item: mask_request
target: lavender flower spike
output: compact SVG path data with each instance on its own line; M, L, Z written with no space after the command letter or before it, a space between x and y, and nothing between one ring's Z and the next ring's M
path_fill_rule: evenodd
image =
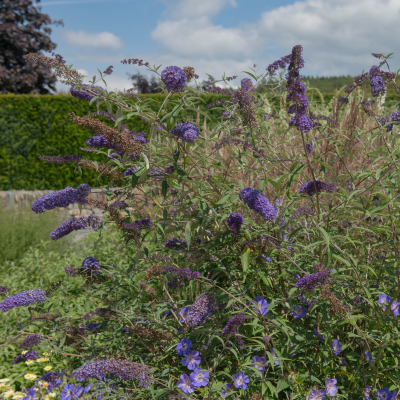
M29 348L36 346L40 343L42 339L40 335L36 334L34 334L25 338L23 342L18 344L17 346L20 348L28 349Z
M46 210L50 210L59 207L68 207L69 205L74 203L85 204L87 203L87 196L90 194L91 190L90 186L84 183L79 185L76 190L71 187L45 195L33 202L31 208L36 214L41 213Z
M213 307L215 303L215 299L208 293L203 293L197 298L191 307L191 309L186 319L186 322L189 327L194 327L200 324L207 314L212 311Z
M239 238L241 235L241 227L244 223L244 219L241 213L232 213L228 218L227 223L229 227L234 238Z
M239 195L239 199L243 201L250 209L256 212L261 215L264 219L272 222L275 218L277 214L277 211L266 197L262 193L252 188L248 187L240 191Z
M316 180L314 185L314 181L310 181L302 185L300 189L300 194L306 194L311 197L312 196L317 192L319 193L323 192L334 193L336 189L339 189L333 184L328 184L324 182L317 180Z
M97 216L91 215L87 217L72 218L64 222L52 232L50 234L51 239L57 240L67 235L73 231L78 230L84 229L90 227L97 231L99 226L97 226L101 223L101 219Z
M46 296L46 292L41 289L35 289L33 290L25 291L21 292L16 295L8 297L0 303L0 309L2 312L6 312L16 307L26 306L37 303L41 303L45 301Z

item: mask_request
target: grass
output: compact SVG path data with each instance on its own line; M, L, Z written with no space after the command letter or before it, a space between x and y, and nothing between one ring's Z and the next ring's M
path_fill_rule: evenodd
M1 207L0 212L1 229L0 232L0 266L7 262L19 263L21 259L30 247L34 247L46 241L45 248L49 251L62 252L68 247L71 242L71 237L64 240L54 242L49 237L50 232L54 230L62 221L68 219L68 215L66 211L47 211L42 214L35 214L31 209L24 209L14 210Z

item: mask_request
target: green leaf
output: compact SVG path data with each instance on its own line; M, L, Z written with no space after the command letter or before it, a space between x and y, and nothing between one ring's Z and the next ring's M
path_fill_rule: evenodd
M241 255L241 260L243 271L245 274L249 267L250 249L247 245L246 247L243 251Z
M288 382L285 380L279 380L276 388L276 393L278 393L284 389L288 388L290 386Z
M146 153L141 153L143 157L145 162L146 168L148 171L150 168L149 161L146 155L144 154Z
M168 185L167 180L163 180L162 185L162 194L165 200L167 193Z
M176 105L172 111L171 114L172 117L174 117L178 115L183 106L183 104L181 103L177 105Z
M133 176L132 174L131 182L132 188L133 190L136 186L139 179L139 175L138 177L135 173Z
M185 230L185 239L187 243L187 247L188 251L190 249L191 235L191 225L189 221L186 225Z

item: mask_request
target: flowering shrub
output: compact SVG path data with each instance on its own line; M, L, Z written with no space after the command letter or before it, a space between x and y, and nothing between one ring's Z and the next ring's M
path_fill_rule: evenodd
M51 64L77 94L83 88L82 100L106 104L110 115L116 119L115 128L107 127L94 118L69 115L73 123L89 128L99 137L90 142L94 152L110 155L100 148L117 150L101 164L79 159L75 166L94 169L109 178L109 185L103 188L110 202L95 201L87 187L80 195L70 189L58 192L51 201L61 204L77 201L82 208L100 209L105 213L102 222L91 216L65 222L49 236L56 241L73 230L90 226L101 233L111 225L115 227L115 255L128 248L134 255L108 264L98 258L86 258L82 265L57 266L82 283L80 294L88 311L70 310L67 318L34 322L38 314L61 309L69 302L68 287L61 284L55 296L39 296L41 288L31 288L35 294L5 292L0 308L5 313L29 306L30 316L23 324L35 324L36 334L47 336L40 344L66 356L68 371L55 371L38 378L61 390L60 399L87 397L174 399L273 399L326 399L340 396L347 399L396 399L400 381L398 324L400 283L399 236L399 147L394 107L382 106L389 81L396 87L395 74L379 69L388 62L386 56L374 55L384 61L359 77L345 91L348 96L332 103L332 113L316 115L299 72L303 68L302 47L298 45L287 55L266 68L266 74L242 80L241 85L220 108L232 118L217 120L209 129L187 119L187 110L195 110L201 89L184 88L187 68L168 67L161 73L160 86L166 98L157 114L136 98L85 85L76 70L52 63L50 57L27 55L27 61ZM136 141L121 122L138 115L148 123L147 140ZM258 95L253 88L269 75L275 89ZM291 104L287 110L271 110L270 101L276 94ZM173 91L180 95L171 113L163 111ZM362 82L370 79L374 103L361 91ZM136 59L121 62L144 65L157 74L159 69ZM38 210L52 209L48 198L38 202ZM285 78L274 76L277 70L288 68ZM24 397L29 400L36 397L35 386Z

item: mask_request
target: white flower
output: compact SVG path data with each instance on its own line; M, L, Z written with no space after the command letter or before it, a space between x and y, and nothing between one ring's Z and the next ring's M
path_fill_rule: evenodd
M30 380L34 380L38 377L36 375L32 374L26 374L24 377L25 379Z
M48 395L48 396L53 397L57 396L56 395L56 393L54 392L50 392Z
M5 398L9 398L13 396L14 394L13 390L11 390L3 394L4 399Z
M38 361L36 362L46 362L50 360L47 358L40 358L36 360Z
M33 362L34 364L34 360L27 360L25 363L28 365L32 364Z
M45 367L44 368L45 371L49 371L53 368L51 367L53 366L49 365Z
M25 397L27 397L23 394L16 394L13 396L13 400L16 400L21 399Z
M2 378L4 379L0 379L0 384L3 383L10 381L10 378Z

